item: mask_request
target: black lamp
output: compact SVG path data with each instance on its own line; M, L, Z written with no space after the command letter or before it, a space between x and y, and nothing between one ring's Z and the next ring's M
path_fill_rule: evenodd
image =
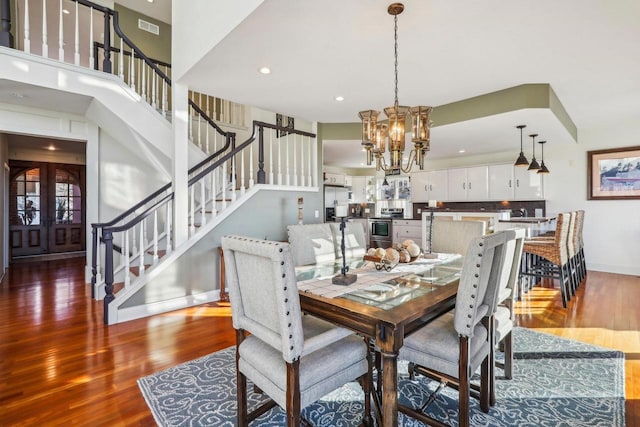
M544 162L544 144L548 141L540 141L537 143L541 144L541 152L542 150L540 169L536 172L539 174L546 174L550 173L549 169L547 167Z
M520 129L521 137L521 150L519 156L515 162L515 166L521 166L519 167L527 166L530 164L529 163L523 152L523 134L522 136L523 128L527 127L525 126L527 125L519 125L515 127L519 129Z
M529 165L528 170L530 171L535 170L539 170L540 166L537 161L535 157L535 138L539 135L537 134L531 134L528 136L532 137L533 152L532 157L531 163Z

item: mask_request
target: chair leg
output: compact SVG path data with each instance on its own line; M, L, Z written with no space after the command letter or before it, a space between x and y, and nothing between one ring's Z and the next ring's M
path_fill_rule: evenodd
M287 363L287 379L286 402L287 426L290 427L299 427L301 421L300 394L299 371L299 359L291 363Z
M373 377L372 373L373 365L372 355L371 351L367 351L367 364L368 366L367 373L361 377L361 383L364 393L364 411L362 424L366 426L371 426L373 425L371 417L371 394L373 382ZM366 339L365 341L368 348L371 348L370 340Z
M459 427L469 427L469 417L470 383L469 352L470 343L468 337L460 337L459 360Z
M237 394L238 427L248 427L247 400L247 383L245 375L240 372L239 365L239 361L240 357L239 350L240 345L245 337L244 330L238 329L236 332L236 372Z
M566 279L567 281L565 270L566 272L566 263L565 265L561 265L559 268L560 278L560 287L563 307L566 308L567 306L567 299L568 299L566 287Z
M496 340L495 329L495 320L493 316L490 316L487 323L487 330L489 331L489 335L488 339L490 344L489 347L489 351L487 367L488 371L487 373L487 377L489 381L489 405L494 406L496 402L495 391L495 355ZM481 399L482 401L482 394Z
M509 332L504 338L503 343L504 341L504 371L506 379L513 379L513 339L512 332Z

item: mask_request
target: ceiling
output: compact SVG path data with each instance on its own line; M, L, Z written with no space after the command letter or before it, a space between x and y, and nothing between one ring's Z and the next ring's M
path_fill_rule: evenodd
M633 0L606 1L602 0L539 0L534 2L505 0L487 0L480 2L453 2L445 0L404 0L405 12L398 17L399 73L399 100L402 105L427 105L438 106L527 83L549 83L578 129L614 123L640 113L640 57L634 54L640 41L640 2ZM358 111L369 109L381 110L393 104L394 88L393 59L393 18L386 12L390 0L324 1L266 0L186 75L185 82L193 89L276 112L320 122L358 122ZM520 110L512 113L443 126L434 123L430 157L439 158L455 155L463 148L467 155L479 150L485 153L516 149L519 136L515 124L528 124L527 132L537 132L551 144L576 144L569 134L557 128L557 121L535 110ZM334 141L340 148L335 157L325 152L325 165L343 166L350 156L357 162L362 162L359 141ZM265 65L272 67L271 75L258 74L257 69ZM341 102L334 101L338 94L346 99Z

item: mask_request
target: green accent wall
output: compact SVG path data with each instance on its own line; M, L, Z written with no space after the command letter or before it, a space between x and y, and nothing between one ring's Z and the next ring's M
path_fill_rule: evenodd
M171 63L171 26L167 24L117 4L114 9L119 12L119 26L122 31L147 57L167 63ZM159 26L159 36L138 28L138 19L142 19L146 21Z
M434 127L476 119L523 109L545 108L551 110L576 142L578 138L577 127L573 122L557 96L549 84L526 84L510 88L435 107L430 115ZM361 123L322 123L318 125L322 136L321 140L361 140Z

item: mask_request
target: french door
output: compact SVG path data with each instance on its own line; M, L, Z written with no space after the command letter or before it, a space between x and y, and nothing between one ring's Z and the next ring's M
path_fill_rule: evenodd
M12 257L79 251L85 250L85 167L80 165L17 161L10 161L10 245Z

